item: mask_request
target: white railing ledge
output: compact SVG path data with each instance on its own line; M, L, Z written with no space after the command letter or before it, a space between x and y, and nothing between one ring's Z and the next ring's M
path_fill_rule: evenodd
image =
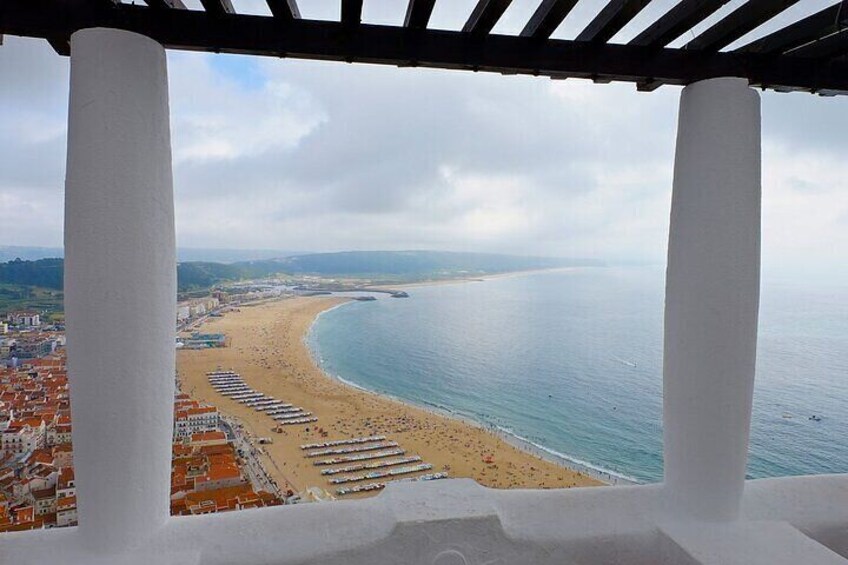
M662 510L662 487L658 484L651 485L602 488L594 487L552 490L516 490L490 491L499 510L499 516L506 535L535 543L547 543L567 540L576 541L581 539L606 538L619 535L626 536L644 535L654 530L657 518Z
M298 505L203 516L171 518L149 543L117 556L88 553L76 528L6 534L0 538L0 561L25 565L40 563L196 563L204 565L305 564L372 565L386 563L442 565L535 563L547 564L768 563L848 563L848 507L848 474L749 481L746 485L740 521L703 522L672 514L667 506L662 485L556 490L489 490L468 479L390 485L382 495L368 500Z
M742 518L746 520L777 520L787 522L811 538L831 549L844 557L848 558L848 474L789 477L751 481L746 482L745 494L742 500Z
M814 523L822 519L829 520L848 520L848 474L820 475L773 478L747 481L742 502L741 516L745 519L752 520L772 519L777 516L798 526L808 523Z
M786 522L764 521L709 522L668 522L660 527L663 534L662 554L664 563L703 565L761 565L792 564L845 565L848 561L830 549L818 543Z

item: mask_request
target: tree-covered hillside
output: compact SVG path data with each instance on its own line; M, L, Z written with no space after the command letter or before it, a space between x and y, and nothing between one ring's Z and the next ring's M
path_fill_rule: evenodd
M425 251L353 251L351 252L323 253L287 257L278 262L286 273L343 276L380 277L389 276L407 279L476 275L575 266L599 266L599 261L578 259L535 257L480 253Z
M51 258L32 261L17 259L0 264L0 283L29 286L61 290L63 286L63 259Z
M592 260L532 257L493 254L428 251L357 251L347 252L311 254L268 260L248 261L228 264L211 262L180 262L177 267L179 292L205 289L221 283L262 278L274 275L313 275L329 277L362 278L387 281L408 281L492 274L527 270L577 266L599 266L600 262ZM15 260L0 264L0 283L63 290L63 259L42 259L31 261Z

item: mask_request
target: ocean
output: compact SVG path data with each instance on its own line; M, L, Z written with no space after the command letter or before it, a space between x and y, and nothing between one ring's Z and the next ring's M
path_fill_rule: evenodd
M626 482L656 482L662 479L662 335L664 274L661 268L593 268L530 274L472 282L409 288L410 299L382 297L372 302L351 302L320 315L306 339L314 356L327 373L359 387L477 422L551 457L606 478ZM757 370L748 472L750 478L848 472L848 302L846 289L817 289L765 283L762 290Z

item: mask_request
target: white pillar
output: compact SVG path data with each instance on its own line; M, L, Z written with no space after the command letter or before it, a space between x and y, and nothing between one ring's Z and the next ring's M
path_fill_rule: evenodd
M71 71L65 213L65 295L69 375L71 392L74 458L78 491L79 531L90 548L100 551L127 550L159 528L168 519L175 360L175 316L176 286L175 243L166 62L164 47L150 39L130 32L105 29L86 29L73 34L71 41Z
M708 520L735 520L744 484L753 392L759 295L761 170L759 96L744 79L721 78L695 83L683 89L680 104L667 267L664 348L664 428L665 486L673 509L681 514Z

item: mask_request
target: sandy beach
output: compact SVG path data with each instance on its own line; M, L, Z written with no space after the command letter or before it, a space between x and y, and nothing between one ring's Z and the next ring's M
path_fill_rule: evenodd
M328 296L288 298L241 309L204 323L202 331L225 333L231 340L229 348L178 351L177 366L184 392L217 406L222 413L238 419L255 437L273 437L273 444L262 446L266 451L263 462L280 487L298 492L313 486L335 492L300 448L301 444L380 434L397 443L410 455L420 455L425 462L433 465L432 472L447 471L452 478L469 477L486 486L496 488L558 488L601 484L597 480L518 449L490 432L467 423L356 389L327 376L314 363L303 339L318 314L341 303L346 299ZM239 372L246 383L255 390L304 408L318 417L318 422L309 425L285 426L282 433L275 433L272 418L218 394L208 383L206 373L220 368Z

